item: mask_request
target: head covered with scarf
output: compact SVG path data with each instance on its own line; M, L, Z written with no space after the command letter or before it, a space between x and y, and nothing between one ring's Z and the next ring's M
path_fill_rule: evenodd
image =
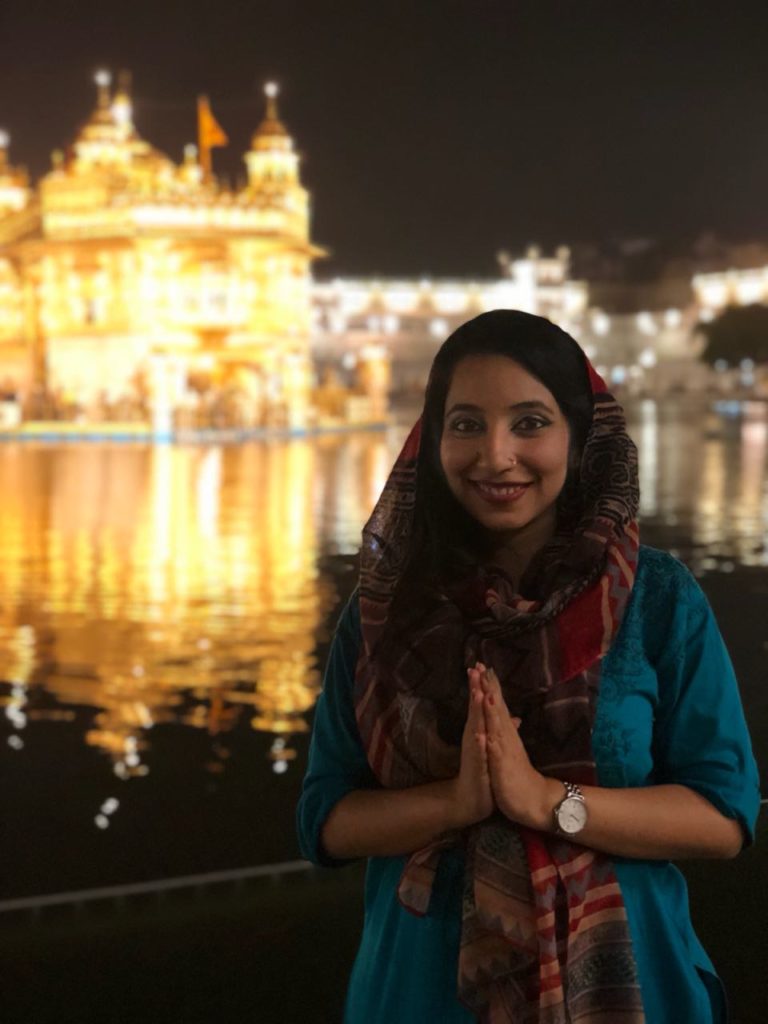
M437 353L427 386L424 411L408 438L363 533L360 581L362 644L354 687L356 717L370 764L384 787L400 788L457 776L460 760L460 742L468 706L467 668L480 661L496 670L509 711L522 719L520 733L533 765L545 775L578 783L596 783L591 735L600 683L600 663L617 633L633 584L638 552L636 453L620 408L575 341L547 319L515 311L499 310L480 315L454 331ZM446 835L409 857L397 892L402 904L415 914L427 913L440 852L449 845L463 845L466 863L457 990L459 998L487 1024L537 1021L541 1024L638 1024L644 1020L638 980L621 892L609 858L554 835L533 832L497 814L459 833ZM569 427L568 473L557 503L557 525L549 542L536 553L517 586L493 561L493 539L452 496L439 460L446 399L455 367L464 357L506 355L549 388Z

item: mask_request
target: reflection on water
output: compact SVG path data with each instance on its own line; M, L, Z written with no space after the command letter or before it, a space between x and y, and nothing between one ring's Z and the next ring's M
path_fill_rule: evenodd
M44 790L46 774L58 771L51 754L56 734L76 730L82 747L96 753L100 771L112 778L90 820L101 830L111 829L128 791L137 787L151 801L149 773L159 774L188 733L205 739L196 756L207 778L243 775L226 769L233 749L242 760L256 743L261 769L252 769L253 800L261 800L278 775L293 779L289 802L301 775L309 716L319 689L319 666L341 595L350 589L349 567L361 530L407 430L404 425L388 432L226 447L36 447L14 444L0 445L0 698L5 712L0 755L6 762L25 757L25 775ZM629 410L630 428L640 451L642 516L650 534L677 550L698 572L731 570L736 564L768 565L764 539L768 525L767 406L751 403L734 413L642 402ZM162 728L172 725L175 745L153 761ZM134 779L118 798L112 790ZM82 772L97 771L90 760Z
M391 438L370 434L222 448L0 446L0 559L0 680L7 682L6 718L16 733L11 748L22 749L21 731L29 719L62 718L59 709L25 711L29 687L41 687L62 706L83 705L99 708L85 741L109 754L120 777L147 773L141 757L153 725L173 720L216 734L227 730L242 713L249 715L253 728L273 735L272 758L279 772L293 756L290 737L307 730L306 714L317 697L319 676L315 655L319 632L336 601L333 582L318 571L320 553L354 553L362 520L386 477L397 433Z
M696 572L730 571L737 565L768 566L765 538L768 524L768 482L766 476L766 451L768 444L768 404L752 402L718 411L703 407L659 407L654 401L645 401L628 410L631 431L638 446L640 464L641 516L644 524L668 539Z

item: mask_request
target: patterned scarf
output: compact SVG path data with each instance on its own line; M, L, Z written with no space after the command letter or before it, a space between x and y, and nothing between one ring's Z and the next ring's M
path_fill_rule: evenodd
M542 582L535 600L521 598L501 569L479 566L473 579L446 589L400 641L385 670L376 654L396 587L406 565L412 528L421 419L411 432L364 530L361 556L360 603L363 641L354 686L356 716L371 767L384 787L402 788L458 774L459 739L468 704L465 668L479 660L496 669L510 712L522 718L521 736L534 766L545 775L578 783L597 783L591 741L602 659L616 635L634 582L638 551L636 450L626 431L623 412L590 365L594 412L582 457L579 481L580 519L539 554L525 576ZM442 849L463 844L466 860L457 996L485 1024L642 1024L644 1016L624 903L610 858L564 839L520 827L498 814L459 833L446 835L409 857L397 893L402 904L414 914L425 915ZM445 704L454 706L452 732L438 726Z

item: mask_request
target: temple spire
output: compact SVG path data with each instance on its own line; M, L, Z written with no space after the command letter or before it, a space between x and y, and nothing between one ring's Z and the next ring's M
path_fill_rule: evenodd
M271 192L298 185L298 158L293 149L293 142L285 127L279 118L276 99L279 89L276 82L270 81L264 84L264 93L266 97L266 109L264 117L252 137L251 148L244 158L248 168L249 187L258 189L265 188Z
M115 122L127 137L133 130L133 112L131 96L131 73L127 71L121 71L118 77L118 83L114 98L111 105L111 111Z
M267 98L267 103L266 116L268 120L279 121L276 98L279 92L279 87L276 82L270 81L265 84L264 88L264 92Z
M110 90L112 79L111 73L106 69L99 69L94 76L94 81L97 87L97 106L99 110L109 110L111 103Z
M0 128L0 216L10 211L20 210L26 205L29 198L29 185L27 171L23 168L12 167L9 160L10 136L6 130Z

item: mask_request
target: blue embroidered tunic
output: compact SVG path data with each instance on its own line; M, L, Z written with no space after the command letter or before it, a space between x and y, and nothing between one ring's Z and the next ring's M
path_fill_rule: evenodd
M668 554L642 546L634 588L618 635L604 662L592 742L600 786L627 787L680 783L700 793L725 815L739 821L750 842L759 808L758 777L732 666L706 597L686 568ZM406 857L370 857L366 873L364 929L347 996L345 1024L469 1024L474 1018L455 997L461 923L462 851L454 848L442 854L428 915L416 918L401 907L395 894ZM647 1024L721 1024L727 1017L722 987L691 925L685 879L670 861L613 858L628 915ZM326 670L324 691L318 702L306 777L297 813L299 840L304 855L315 863L334 866L319 842L322 827L332 807L351 790L377 787L359 737L352 702L352 688L360 641L359 607L353 597L340 618Z

